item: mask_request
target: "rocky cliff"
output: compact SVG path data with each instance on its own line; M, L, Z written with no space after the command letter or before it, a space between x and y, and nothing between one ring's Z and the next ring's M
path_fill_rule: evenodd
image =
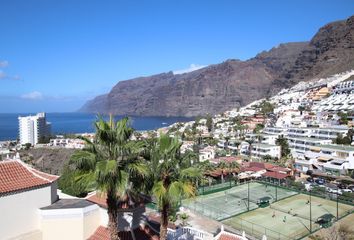
M230 60L191 72L182 74L164 73L147 77L142 77L118 82L108 94L99 96L85 104L79 111L101 113L111 113L121 115L160 116L194 116L219 113L234 108L245 105L255 100L272 95L283 88L291 86L300 81L305 81L310 79L324 77L341 72L354 69L354 15L347 20L330 23L321 28L309 42L285 43L259 54L255 57L246 61Z

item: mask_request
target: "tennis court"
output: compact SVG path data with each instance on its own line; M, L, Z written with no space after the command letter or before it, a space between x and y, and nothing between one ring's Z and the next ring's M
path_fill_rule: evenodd
M269 197L271 203L297 194L296 192L287 190L282 188L276 188L276 187L255 182L251 182L243 185L238 185L228 189L214 193L199 196L193 199L183 200L182 205L203 215L218 220L222 220L245 212L251 210L258 208L257 201L263 197Z
M236 229L243 230L249 234L260 238L264 235L266 235L268 239L299 239L309 234L311 230L314 231L321 227L316 222L319 217L325 214L331 214L336 217L337 213L337 204L336 202L312 196L311 199L311 217L312 221L310 225L310 196L305 194L298 194L280 201L272 203L269 207L261 208L248 212L242 214L226 220L222 222ZM338 217L340 218L353 211L353 206L340 203L338 203Z

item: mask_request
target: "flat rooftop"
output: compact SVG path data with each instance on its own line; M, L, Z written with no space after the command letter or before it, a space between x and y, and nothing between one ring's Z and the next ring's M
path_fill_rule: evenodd
M336 145L319 145L321 146L317 146L321 148L332 149L337 150L350 151L354 151L354 147L352 146Z
M310 142L315 142L332 141L330 140L324 139L320 139L307 137L288 137L288 139L295 140L305 141Z
M41 208L39 209L44 210L63 209L82 208L84 208L95 204L84 199L60 199L51 205Z

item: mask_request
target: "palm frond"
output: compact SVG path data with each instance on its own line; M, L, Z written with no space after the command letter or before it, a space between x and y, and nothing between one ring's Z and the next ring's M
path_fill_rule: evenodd
M113 160L108 160L110 161L101 161L96 164L95 174L97 183L102 189L106 188L107 186L114 189L117 184L117 181L119 181L119 174L117 171L117 162Z
M160 181L155 183L152 191L154 195L157 200L158 204L160 207L166 202L166 198L168 198L167 193L168 192L166 188L164 186L162 181Z
M74 165L76 169L84 171L93 171L95 167L96 161L96 159L95 154L85 151L76 151L71 157L69 161L69 164Z
M142 178L145 178L148 174L148 168L146 164L142 162L137 162L139 161L132 163L131 163L127 165L127 171L134 176L138 176Z
M168 195L170 200L175 203L176 202L180 201L182 197L193 197L195 194L195 189L192 184L191 184L187 182L175 181L173 182L172 182L168 190Z
M89 172L85 173L83 172L77 171L76 170L74 179L76 183L77 183L87 191L85 192L89 192L92 191L96 189L97 185L94 173L93 172Z
M198 168L192 167L190 167L182 170L180 176L181 174L181 179L186 180L198 180L202 178L202 174L200 170Z

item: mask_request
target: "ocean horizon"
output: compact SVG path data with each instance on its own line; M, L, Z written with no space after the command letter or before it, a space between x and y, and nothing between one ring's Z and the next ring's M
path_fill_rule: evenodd
M52 134L88 133L95 132L93 124L98 116L97 114L89 113L68 112L60 113L56 113L46 113L47 121L51 123L51 128ZM177 122L184 122L193 120L195 118L181 117L145 117L129 116L131 120L132 126L136 131L152 130L167 126ZM17 140L19 132L18 117L23 116L35 115L37 113L0 113L0 141L13 140ZM118 120L125 116L117 115L113 117ZM102 116L106 119L110 117L106 115Z

